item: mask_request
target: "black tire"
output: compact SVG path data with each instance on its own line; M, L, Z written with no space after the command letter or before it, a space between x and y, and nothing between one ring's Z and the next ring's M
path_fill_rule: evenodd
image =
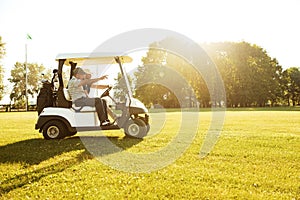
M72 136L76 134L78 132L76 131L70 132L70 130L67 134L67 136Z
M138 138L142 138L146 136L147 134L147 126L143 120L136 118L135 119L131 120L133 119L128 120L128 121L125 126L124 130L126 135L130 137Z
M146 128L147 134L149 132L150 128L150 124L147 124L146 126L147 130Z
M66 127L64 123L58 120L53 120L48 122L44 125L42 133L43 133L44 138L48 140L51 139L63 139L66 135L67 131Z
M146 119L143 117L139 117L137 118L143 120L146 125L146 132L148 133L150 129L150 125L147 121L146 123Z

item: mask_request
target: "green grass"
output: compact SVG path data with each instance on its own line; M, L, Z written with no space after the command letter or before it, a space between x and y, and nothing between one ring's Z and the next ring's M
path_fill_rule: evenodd
M22 113L0 113L0 198L5 199L300 199L300 111L270 110L258 110L254 111L244 110L234 111L230 109L226 114L225 122L222 133L213 151L205 159L200 159L199 154L202 143L211 121L211 112L200 112L200 119L198 132L190 147L174 162L159 170L146 173L133 173L116 170L104 164L88 151L79 136L86 140L96 141L93 145L104 145L105 137L94 132L80 133L74 137L58 140L44 140L39 132L33 129L38 115L34 112ZM155 119L167 119L162 130L157 134L141 140L125 138L122 131L104 132L111 142L122 148L127 152L135 154L139 153L156 152L170 143L180 127L180 113L175 111L164 114L158 113L151 113L153 124L158 123ZM114 150L98 155L100 159L115 155L118 150ZM162 162L166 155L161 155Z

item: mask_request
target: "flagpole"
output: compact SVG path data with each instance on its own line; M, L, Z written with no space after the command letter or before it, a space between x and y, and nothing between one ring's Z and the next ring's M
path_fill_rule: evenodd
M32 40L32 37L27 33L25 45L25 100L26 98L25 106L25 110L27 113L28 109L28 68L27 64L28 66L27 59L27 42L28 40Z
M25 105L25 110L27 113L28 107L28 100L27 87L28 83L27 68L27 41L25 44L25 102L26 100Z

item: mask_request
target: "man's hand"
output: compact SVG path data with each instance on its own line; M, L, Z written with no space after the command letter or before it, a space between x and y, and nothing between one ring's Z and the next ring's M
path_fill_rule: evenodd
M107 79L108 75L104 75L100 77L99 80L102 80Z

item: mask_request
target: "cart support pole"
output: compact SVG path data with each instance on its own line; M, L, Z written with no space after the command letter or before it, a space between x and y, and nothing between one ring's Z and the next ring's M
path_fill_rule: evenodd
M128 95L130 100L131 100L132 96L132 94L129 82L127 75L124 70L121 62L120 57L116 56L115 59L116 61L119 65L121 73L125 80L127 92Z

